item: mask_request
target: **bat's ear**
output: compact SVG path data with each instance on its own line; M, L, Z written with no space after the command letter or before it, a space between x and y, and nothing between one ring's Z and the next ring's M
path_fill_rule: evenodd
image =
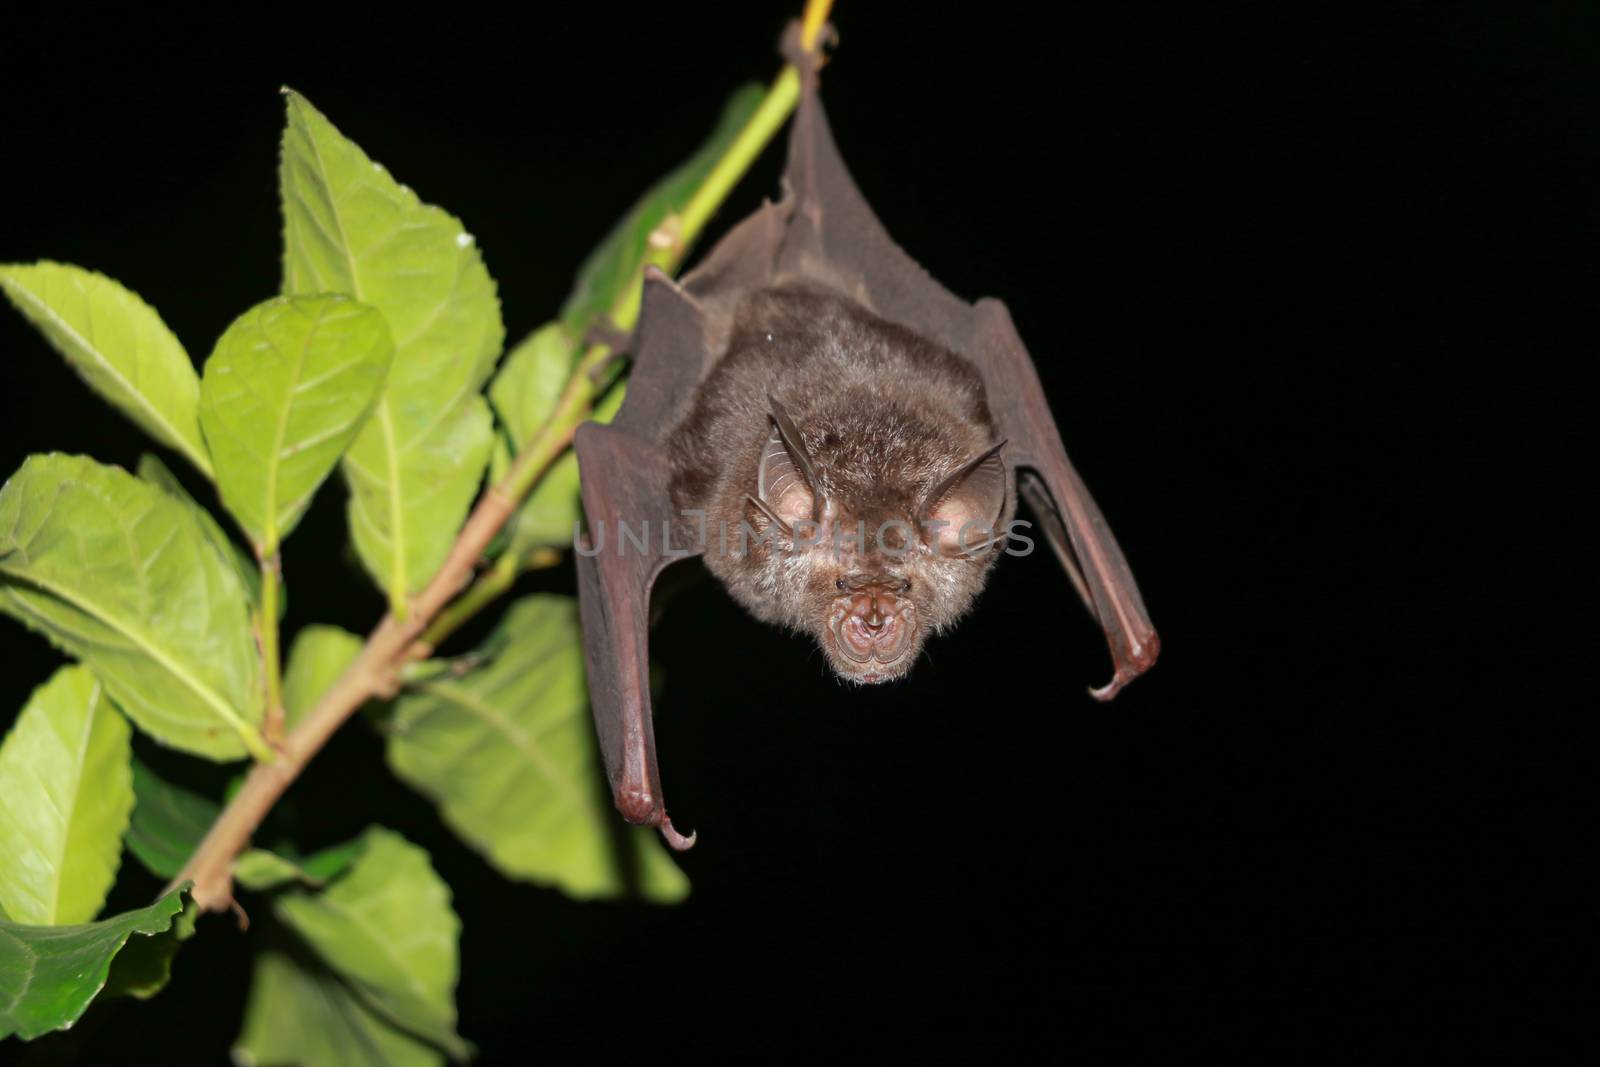
M823 509L820 491L809 455L798 432L777 400L769 397L772 431L763 452L758 469L757 502L768 515L789 529L799 520L817 521Z
M976 553L993 543L1005 503L1006 475L1000 452L1006 442L1002 441L968 458L928 493L919 518L920 527L927 542L945 555L964 555Z

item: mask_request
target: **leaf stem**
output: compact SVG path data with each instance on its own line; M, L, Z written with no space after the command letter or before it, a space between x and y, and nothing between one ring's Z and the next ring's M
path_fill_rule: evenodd
M674 241L665 247L653 247L647 259L669 273L674 273L709 220L792 112L798 99L801 78L793 66L785 66L745 126L690 199L680 214Z
M279 631L279 606L281 575L281 556L276 550L260 559L261 581L261 599L258 624L261 656L265 675L266 709L263 732L268 743L275 746L282 738L285 714L282 702L281 665Z
M518 455L505 475L480 498L458 535L442 567L417 597L384 615L353 662L281 743L277 759L256 764L171 885L192 879L194 899L203 910L223 910L232 903L232 864L271 808L338 728L368 699L389 697L399 690L401 668L408 662L428 655L436 644L504 591L515 578L519 563L497 564L463 596L491 542L543 476L570 446L577 427L588 415L599 388L596 372L613 357L610 347L599 343L588 348L574 369L551 415ZM787 65L750 121L692 198L679 224L679 238L650 262L669 270L681 265L686 249L789 114L798 99L799 75ZM832 0L807 0L804 46L813 50ZM636 278L616 304L614 319L622 329L631 329L638 313L640 281ZM276 651L276 604L262 626ZM268 570L263 566L263 615L267 615Z

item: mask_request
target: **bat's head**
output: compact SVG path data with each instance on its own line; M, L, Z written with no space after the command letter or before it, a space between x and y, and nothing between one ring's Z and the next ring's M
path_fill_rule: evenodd
M810 449L777 402L773 404L773 430L759 464L757 491L748 498L778 535L777 551L763 553L765 586L785 608L782 621L814 635L840 678L866 684L890 681L908 673L928 635L949 627L971 607L1005 540L999 533L1007 500L1001 441L977 449L930 434L881 435L873 455L835 446L848 435L813 433L820 447Z

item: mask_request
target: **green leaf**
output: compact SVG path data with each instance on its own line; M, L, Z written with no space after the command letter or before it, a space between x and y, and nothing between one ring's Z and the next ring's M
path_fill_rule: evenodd
M513 447L518 451L526 447L552 413L569 373L574 349L561 326L553 323L541 328L516 347L503 362L489 390L490 399ZM540 548L565 548L571 544L580 506L579 470L575 453L569 451L552 465L509 524L508 550L523 558ZM620 386L609 391L590 416L590 421L609 422L621 405L623 390ZM498 440L490 474L498 482L513 461L512 450Z
M14 922L46 926L87 922L97 914L113 881L120 861L122 835L134 802L129 766L131 730L106 697L101 683L84 667L63 667L33 693L0 748L0 903Z
M280 297L264 302L237 318L223 334L205 367L201 383L200 420L211 453L223 502L265 556L272 555L306 510L313 495L362 428L384 386L394 348L384 316L372 308L343 296Z
M375 828L365 833L363 851L347 871L323 891L289 890L274 898L274 911L367 1005L389 1022L464 1059L471 1049L456 1033L455 985L457 981L459 921L450 907L448 888L433 870L426 852L391 831Z
M74 266L44 261L33 265L0 265L0 288L96 392L158 440L181 453L209 477L213 469L202 441L197 414L198 380L188 355L154 310L131 291L100 274Z
M519 449L538 431L553 410L566 382L576 355L576 347L559 323L549 323L532 334L515 347L502 363L489 390L490 399L498 416Z
M294 883L318 888L342 874L365 848L364 839L327 848L304 858L278 851L248 849L239 857L234 870L235 880L246 888L258 891L270 890Z
M386 1021L331 971L315 961L272 949L257 955L242 1030L233 1047L233 1062L241 1067L436 1067L444 1062L443 1053Z
M286 730L291 729L312 709L317 701L343 673L364 646L362 640L353 634L332 625L310 625L299 631L290 650L283 685Z
M579 899L623 896L629 889L627 870L637 869L639 891L649 899L670 903L686 896L688 883L651 830L622 826L603 789L597 747L587 705L576 606L570 598L539 594L514 603L502 623L510 647L461 679L425 682L397 703L388 745L389 763L398 776L436 801L446 822L506 874L558 888ZM619 847L634 850L631 856L618 855Z
M177 875L220 813L220 806L207 798L164 781L142 761L135 756L132 761L132 784L136 801L125 839L126 845L152 874L167 880Z
M109 696L138 726L165 743L216 760L234 759L250 751L262 759L271 756L256 727L262 719L264 699L245 590L190 510L171 496L118 468L100 465L88 458L53 454L31 456L0 491L0 607L84 662L105 684Z
M171 471L153 453L143 453L135 470L141 479L161 489L187 507L195 517L207 539L239 578L249 597L250 603L257 607L260 603L260 572L255 560L231 538L210 512L191 496ZM280 621L286 602L286 596L279 595L279 611Z
M541 428L554 409L572 367L576 349L560 323L547 324L513 349L501 366L489 390L490 401L514 448L519 452ZM570 545L578 506L578 473L575 455L568 454L552 466L512 520L509 530L509 550L521 556L538 548ZM513 453L498 441L491 469L493 479L498 480L510 465Z
M182 910L187 883L150 906L91 924L68 926L31 926L0 920L0 1040L14 1033L28 1041L48 1031L70 1028L106 984L111 963L132 935L156 935L171 929L174 917Z
M258 891L270 890L288 884L297 882L319 888L324 881L309 875L299 866L279 855L262 849L248 849L239 856L235 863L233 874L236 882L245 888Z
M365 839L357 840L329 847L305 857L295 857L294 862L305 877L318 882L327 882L342 874L365 848Z
M283 142L280 178L286 241L284 291L290 293L342 292L376 308L388 319L396 349L386 389L342 464L351 492L349 520L358 555L402 615L406 596L419 591L440 567L479 487L492 445L492 420L480 390L490 374L504 338L495 288L472 238L460 222L395 181L298 94L287 92L288 120Z
M139 758L132 758L133 792L137 800L124 842L152 873L164 879L176 876L221 812L221 806L205 797L164 781ZM317 886L339 875L361 850L359 841L328 848L308 857L298 857L289 849L247 849L238 859L234 872L236 882L257 891L275 888L293 880Z
M126 996L142 1000L151 998L167 985L171 976L172 963L182 943L193 936L200 906L190 897L186 897L182 910L174 919L170 928L164 932L131 940L112 962L103 996Z
M759 84L741 86L729 99L711 135L691 157L651 187L594 250L580 268L573 289L559 315L571 338L583 339L590 327L610 313L628 287L639 288L639 274L652 232L670 215L680 212L760 104L765 92ZM630 299L638 300L636 290Z

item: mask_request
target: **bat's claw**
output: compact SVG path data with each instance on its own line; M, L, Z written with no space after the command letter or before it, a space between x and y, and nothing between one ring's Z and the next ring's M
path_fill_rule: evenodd
M675 829L665 811L658 803L654 794L645 788L619 789L614 796L617 807L627 821L635 825L654 825L669 845L676 851L685 851L693 847L697 838L697 832L684 836Z
M780 40L780 55L799 72L803 80L814 81L818 72L826 61L825 48L838 42L838 34L832 23L825 23L818 29L815 41L807 48L804 40L805 28L801 20L795 19L788 24Z
M1119 657L1112 681L1101 687L1090 687L1088 691L1093 698L1101 702L1107 702L1114 698L1123 688L1153 666L1157 660L1161 648L1159 637L1152 632L1147 640L1133 649L1125 661Z
M657 828L669 846L676 851L685 851L693 847L697 839L697 831L690 834L686 837L677 831L672 825L670 820L663 814L661 821Z
M1109 683L1100 687L1089 687L1088 692L1096 700L1100 702L1109 702L1138 674L1119 669Z

